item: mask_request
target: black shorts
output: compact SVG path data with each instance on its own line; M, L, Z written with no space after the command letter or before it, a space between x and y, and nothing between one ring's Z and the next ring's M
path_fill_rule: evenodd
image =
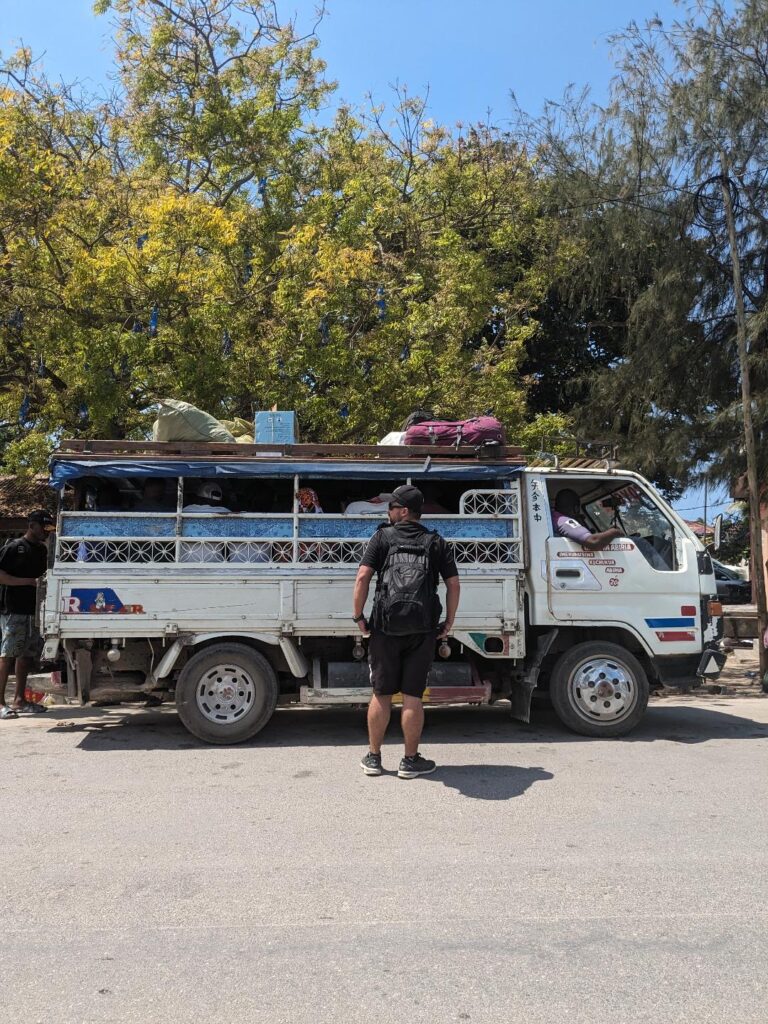
M374 693L381 695L392 695L398 692L422 699L428 676L435 654L437 629L428 633L395 636L373 631L368 646L369 654L370 676Z

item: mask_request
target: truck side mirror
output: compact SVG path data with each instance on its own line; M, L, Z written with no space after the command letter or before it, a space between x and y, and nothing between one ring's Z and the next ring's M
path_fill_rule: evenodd
M714 534L712 546L713 550L718 551L721 545L721 539L723 516L722 514L718 514L715 518L714 523Z

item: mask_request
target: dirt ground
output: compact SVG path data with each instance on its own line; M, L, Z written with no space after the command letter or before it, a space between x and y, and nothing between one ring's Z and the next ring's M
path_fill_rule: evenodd
M768 694L762 693L759 666L758 640L754 640L752 649L742 648L734 649L728 656L725 667L716 683L710 685L706 684L687 695L691 700L709 696L762 697L768 698ZM681 697L677 689L665 689L654 695L653 699L661 699L672 696Z

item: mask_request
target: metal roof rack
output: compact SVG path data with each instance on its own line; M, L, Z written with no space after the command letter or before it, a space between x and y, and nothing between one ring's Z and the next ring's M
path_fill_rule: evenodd
M535 453L528 463L529 467L542 468L550 465L555 469L601 469L609 471L619 468L618 443L614 441L596 440L586 440L565 435L555 435L541 438L542 450Z
M87 458L91 460L106 461L117 458L134 458L144 456L160 459L175 459L188 457L218 461L277 458L289 461L350 461L422 463L426 460L469 463L490 462L521 466L527 464L521 447L513 446L490 446L486 448L421 446L391 446L344 444L255 444L204 442L173 442L67 439L62 441L51 457L56 461Z

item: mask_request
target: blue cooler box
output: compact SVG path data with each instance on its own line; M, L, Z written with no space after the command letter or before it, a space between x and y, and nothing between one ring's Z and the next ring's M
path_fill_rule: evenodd
M255 415L255 444L296 444L296 417L294 411L257 411Z

